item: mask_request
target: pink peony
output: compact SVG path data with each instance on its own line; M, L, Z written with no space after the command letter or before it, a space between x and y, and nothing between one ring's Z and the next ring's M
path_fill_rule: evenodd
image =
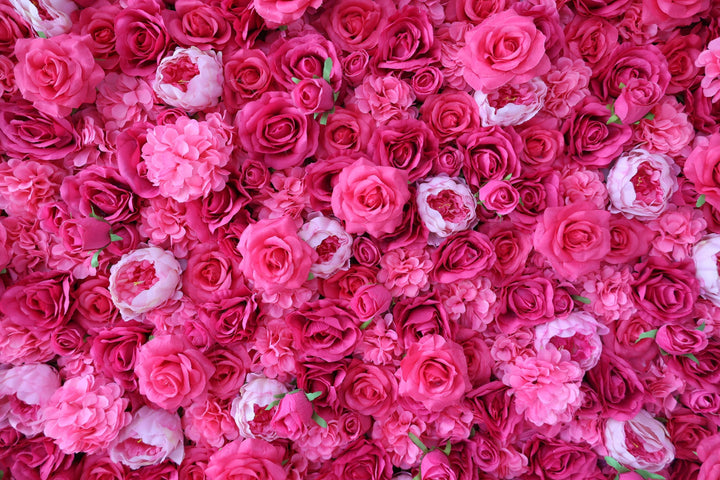
M71 16L77 9L77 5L72 0L9 0L9 2L16 10L33 28L36 32L42 32L49 37L60 35L69 32L72 26Z
M196 47L184 48L178 47L172 55L164 58L159 62L153 88L159 99L169 105L181 108L190 113L208 109L217 105L223 92L223 75L220 55L211 50L203 51Z
M110 459L114 462L124 464L135 470L141 467L155 465L169 459L179 465L184 457L183 435L180 418L177 414L162 410L153 409L147 406L143 406L134 413L131 421L119 434L109 448Z
M126 320L137 318L171 300L177 300L183 295L180 291L182 268L172 254L157 247L148 247L136 250L121 257L120 261L110 268L109 287L113 302Z
M428 177L423 182L418 184L416 198L419 216L429 231L439 240L452 234L472 227L477 220L476 211L476 201L466 183L461 178L451 178L446 175L441 175L436 177Z
M558 350L554 348L540 350L536 356L519 356L509 365L502 379L503 383L509 386L514 398L515 408L518 413L523 414L527 420L537 426L548 425L554 425L560 422L566 422L572 419L576 409L581 405L582 397L580 385L584 372L576 362L570 360L570 353L563 350Z
M718 269L718 257L720 254L720 235L716 234L711 234L702 238L693 248L692 257L695 265L696 275L700 285L700 290L703 297L708 299L716 305L720 307L720 273Z
M368 75L363 79L363 83L355 89L355 95L359 111L369 113L375 121L384 124L392 120L410 118L410 109L415 99L415 95L410 85L394 76L382 76Z
M228 164L232 150L230 129L217 114L209 114L204 121L199 121L182 116L178 118L175 124L156 126L147 132L147 140L142 149L142 158L145 162L148 180L158 188L161 195L172 198L180 202L184 202L206 196L212 191L222 191L230 173L224 167Z
M337 220L319 215L308 220L298 231L298 236L314 249L317 254L317 259L311 267L310 272L320 278L328 278L340 270L347 270L350 266L350 261L352 254L353 237L344 230Z
M45 421L44 432L46 436L53 438L62 451L70 454L79 452L94 453L105 449L116 438L123 427L130 422L131 416L125 412L129 401L123 397L123 389L114 383L107 383L91 375L69 378L52 396L43 410L43 416Z
M602 350L602 342L600 336L609 333L609 329L604 325L600 323L590 314L583 312L574 312L564 318L557 318L553 321L535 326L535 350L540 351L546 349L551 343L559 350L567 350L570 354L571 360L575 361L584 370L588 370L596 365L599 360Z
M545 79L548 90L544 106L546 110L559 118L565 118L582 99L590 94L588 87L592 73L592 69L579 59L572 60L571 58L561 57L554 64Z
M620 421L610 418L606 421L605 432L605 445L610 456L626 467L633 469L640 469L652 472L660 472L674 460L675 448L671 442L666 427L645 410L641 410L632 420Z
M252 373L248 374L247 381L240 390L239 395L232 401L231 414L239 430L240 436L246 438L255 438L249 423L254 420L255 416L256 406L263 409L276 400L276 395L281 395L288 392L288 388L283 384L276 380L268 378L260 374ZM277 434L273 432L273 435L264 438L269 441L277 439Z
M547 85L540 78L534 78L525 83L504 85L488 94L478 89L473 96L478 104L482 126L506 126L523 124L533 118L543 107L547 92Z

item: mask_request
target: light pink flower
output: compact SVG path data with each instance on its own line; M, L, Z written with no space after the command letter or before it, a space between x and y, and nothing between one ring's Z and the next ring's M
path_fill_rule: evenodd
M218 191L224 188L230 172L224 168L229 162L232 149L230 129L216 113L206 116L206 121L199 121L182 116L178 118L175 124L157 126L147 132L147 141L142 148L142 157L145 162L148 180L159 189L161 195L172 198L181 203L208 195L212 191Z
M690 257L692 246L700 240L707 226L702 211L690 206L683 206L666 211L657 218L647 222L648 227L657 234L652 241L651 255L664 255L668 258L678 262L683 261Z
M240 436L246 438L256 438L250 427L250 423L255 417L255 406L264 408L276 400L275 395L285 394L290 390L282 383L276 380L268 378L260 374L250 373L247 377L247 381L240 390L239 396L233 400L230 413L234 419L239 431ZM277 439L277 434L273 434L269 436L262 436L266 440L271 441Z
M574 312L564 318L558 318L548 323L537 325L535 329L535 350L540 351L546 349L551 343L559 350L569 351L571 360L575 361L584 370L589 370L597 364L602 351L602 343L600 336L609 333L609 329L604 325L600 323L591 315L585 312Z
M221 59L221 55L211 50L201 50L197 47L183 48L177 47L172 55L165 57L159 62L153 88L155 92L161 100L169 105L181 108L190 113L204 110L217 105L223 92L223 75Z
M331 218L320 215L310 219L298 230L298 236L302 239L316 251L318 257L311 267L310 272L320 278L328 278L340 270L347 270L350 266L350 260L352 256L352 249L353 237L344 230L339 222Z
M502 381L510 387L514 398L516 412L523 414L527 420L537 426L550 425L569 421L582 401L580 385L584 372L577 363L570 360L570 353L566 351L560 351L554 348L540 350L536 356L523 356L516 358L514 362L508 366Z
M450 320L455 321L463 327L478 331L484 331L494 318L497 296L493 290L490 279L480 276L473 279L463 279L450 283L437 285L437 290Z
M434 235L438 243L444 238L454 233L468 229L476 222L476 200L466 183L461 178L451 178L446 175L426 178L423 182L418 184L416 198L419 216L429 231Z
M96 104L99 111L105 121L106 130L121 130L130 125L146 121L154 106L155 97L152 88L146 80L140 77L132 77L122 73L110 72L98 87L98 96Z
M535 78L527 82L519 84L508 84L488 93L478 90L473 94L478 106L482 125L486 127L493 126L505 126L518 125L526 122L535 116L543 107L547 93L547 85L539 78Z
M591 300L589 307L593 313L602 317L607 321L628 320L636 310L632 297L632 290L630 286L632 275L627 267L618 269L611 266L604 266L596 273L583 282L583 296Z
M614 213L621 212L629 218L634 217L643 220L655 218L667 208L670 198L678 189L677 176L680 172L680 168L669 157L659 154L652 154L643 149L637 148L618 158L608 174L607 181L607 187L611 205L610 211Z
M32 25L33 30L43 33L49 37L66 33L71 29L72 25L71 14L77 9L77 5L72 0L9 0L10 3L25 20Z
M391 463L401 468L409 468L417 464L421 459L423 452L410 440L409 433L413 433L416 437L421 438L426 429L426 424L414 414L398 406L388 417L376 421L373 425L371 437L390 453Z
M667 96L662 103L655 106L651 112L654 118L644 118L640 120L634 135L649 152L676 156L681 155L687 156L691 151L691 144L695 136L695 131L691 122L684 110L684 105L679 102L672 96Z
M380 76L368 75L363 79L363 83L355 89L355 95L359 111L366 113L370 113L375 120L380 123L386 123L392 120L409 118L411 106L415 99L415 94L409 84L393 76Z
M121 463L135 470L141 467L155 465L169 459L179 465L184 457L183 434L180 417L176 414L163 410L153 409L147 406L143 406L134 413L131 423L122 430L109 448L109 456L112 461Z
M562 170L560 180L559 191L566 205L578 202L590 201L600 209L604 209L607 205L608 195L601 173L594 169L574 168Z
M109 289L113 302L125 320L134 319L162 305L170 299L178 300L182 295L180 291L182 267L171 253L156 247L148 247L136 250L121 257L120 261L111 267L109 281Z
M548 90L544 105L545 110L560 118L566 118L572 111L574 107L590 94L588 87L590 78L593 70L580 59L573 60L566 57L562 57L556 60L545 78Z
M711 98L713 103L720 100L720 38L716 38L709 43L706 50L700 53L695 63L697 67L705 67L704 74L701 84L705 97Z
M189 205L169 198L159 196L146 201L146 206L142 207L140 212L141 218L137 225L140 234L148 238L151 245L169 249L178 258L186 258L191 250L198 244L197 231L191 226L189 221L192 217L188 210Z
M612 418L607 419L605 430L605 445L610 456L626 467L633 469L640 469L652 472L660 472L674 460L675 450L665 426L645 410L641 410L635 417L627 421L619 421Z
M22 160L11 158L6 162L0 164L0 208L6 211L9 215L33 218L38 216L41 205L54 199L57 195L64 176L63 171L51 163L32 160Z
M414 297L429 288L429 277L433 264L427 249L401 247L397 249L391 250L381 257L380 263L381 269L378 273L377 278L394 296L401 296Z
M695 265L696 273L700 286L701 295L709 300L714 304L720 307L720 273L718 269L718 257L720 254L720 234L710 234L706 236L693 247L692 257Z
M238 433L237 426L228 412L221 407L218 402L212 399L197 401L184 410L182 421L183 426L186 437L200 446L207 446L218 449L222 447L227 441L231 441L238 437Z
M301 18L308 8L318 9L322 4L323 0L253 0L253 9L260 15L270 28L276 28L282 25L287 25Z
M91 375L69 378L52 396L43 411L43 416L45 421L44 432L46 436L53 438L60 449L69 454L81 452L93 453L106 449L118 435L121 429L130 422L131 416L125 412L129 401L123 397L123 389L115 383L107 383Z
M382 365L391 363L395 359L399 358L403 351L398 342L398 336L396 331L388 326L391 320L391 315L388 314L385 318L376 318L367 329L363 330L363 338L356 348L356 352L362 356L363 361L377 365Z
M0 396L7 395L14 395L21 401L29 405L46 405L49 401L53 394L60 386L60 380L57 371L52 367L45 364L38 363L36 364L28 364L14 367L0 371Z

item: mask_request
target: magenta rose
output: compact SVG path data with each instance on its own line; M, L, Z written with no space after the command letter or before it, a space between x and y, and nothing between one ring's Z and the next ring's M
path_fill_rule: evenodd
M266 90L272 86L272 78L269 63L264 51L256 49L240 49L224 59L223 72L224 76L223 89L223 99L227 106L233 109L238 109L250 101L259 98Z
M599 479L601 474L597 464L597 454L586 446L555 439L548 439L537 436L527 443L525 454L530 458L530 467L534 475L540 480L571 480L576 478L591 479Z
M375 285L367 285L360 287L355 293L349 305L358 318L364 321L373 318L377 315L386 312L390 306L392 301L392 294L382 285L379 284Z
M491 16L465 34L466 45L459 51L459 58L465 67L463 73L465 80L474 89L487 93L509 83L522 83L549 72L551 62L545 53L545 35L538 30L531 17L518 15L512 8Z
M692 316L696 299L699 293L698 282L692 270L692 262L675 262L659 256L652 256L635 267L636 272L631 283L633 300L639 311L645 314L651 322L661 324L667 322L675 322Z
M245 277L253 281L256 288L269 293L276 293L280 291L298 288L307 280L312 265L315 261L317 256L314 250L298 236L296 226L290 218L286 216L278 219L266 219L248 226L240 237L238 248L243 258L239 266Z
M348 408L364 415L368 415L378 418L385 418L395 407L397 400L397 380L389 367L371 365L355 359L350 364L347 368L345 377L338 390L338 396L342 404Z
M506 181L498 180L490 180L478 189L478 200L482 202L483 206L488 210L493 211L499 215L506 215L510 213L516 208L520 201L519 191Z
M528 234L520 230L513 222L507 220L500 222L489 222L484 224L481 228L481 232L486 234L493 246L496 258L492 268L493 280L497 282L501 285L506 283L521 273L529 255L532 249L532 237Z
M533 240L535 249L546 257L561 276L570 280L575 280L580 276L597 269L604 258L610 251L610 234L609 221L612 215L604 210L599 210L591 202L579 202L568 206L547 208L539 222Z
M501 315L501 328L508 329L505 325L515 326L519 325L532 326L548 322L554 318L556 312L554 303L555 289L553 283L545 277L528 274L522 276L511 282L502 290L503 308L508 315Z
M161 13L161 5L153 0L130 0L127 7L120 12L115 19L116 49L120 58L120 67L123 73L130 76L143 76L153 73L169 45L170 41Z
M232 345L249 339L255 332L257 325L257 304L254 296L247 287L235 291L232 296L212 303L206 303L199 313L199 317L216 342L222 345Z
M263 18L269 27L274 28L292 23L302 17L308 8L318 9L322 4L322 0L293 0L289 1L283 0L253 0L253 6L258 15Z
M71 311L72 319L79 324L85 329L90 331L108 327L115 323L120 317L119 311L113 304L110 292L108 290L109 283L107 277L103 276L86 278L83 282L76 284L75 288L72 294L74 301L71 307Z
M655 341L660 348L671 355L683 355L700 352L708 345L708 340L705 333L696 329L690 329L681 325L667 324L662 326L656 331Z
M231 41L233 34L229 20L224 11L216 6L206 4L198 0L179 0L174 5L174 10L163 10L162 15L170 35L178 44L184 47L196 46L204 50L210 49L221 50Z
M417 342L422 336L435 335L451 338L455 325L450 322L448 314L437 292L430 292L413 298L407 297L400 299L394 306L392 310L395 329L398 337L398 342L401 347L406 348L411 344Z
M127 391L133 391L137 389L137 378L134 371L140 347L148 338L152 330L150 326L134 321L127 321L119 325L99 331L92 339L90 353L98 370L121 386Z
M39 335L50 335L53 329L61 328L69 319L72 280L68 272L61 271L45 271L32 273L20 279L4 292L0 300L0 310L4 315L4 320L30 328Z
M637 373L637 369L624 359L604 349L598 363L594 368L588 371L585 380L591 389L595 391L602 407L603 415L620 421L629 420L639 413L643 406L646 396L645 388Z
M18 101L12 103L4 102L0 103L0 147L10 156L21 159L31 157L36 160L61 160L79 149L80 140L78 134L69 120L62 118L55 118L39 111L28 103Z
M387 480L391 478L393 469L387 452L378 445L367 440L363 439L359 439L348 447L346 451L331 463L332 472L335 478L340 479Z
M330 362L337 361L351 354L361 337L361 332L357 324L357 320L341 301L326 299L321 299L314 302L307 303L286 317L286 323L292 334L295 341L294 347L300 360L315 359Z
M63 117L69 115L73 108L78 108L85 103L94 102L96 97L96 87L103 79L105 75L103 69L93 60L93 54L79 36L67 35L60 35L49 38L20 39L16 44L15 52L18 62L15 68L16 83L24 98L30 101L40 111L56 117Z
M294 105L304 113L309 114L325 112L331 110L335 101L332 88L328 82L323 79L318 78L314 79L306 79L300 80L292 91L291 95Z
M374 152L374 159L379 165L393 167L407 172L409 182L414 182L426 176L433 164L427 160L438 155L438 141L434 134L424 122L412 119L392 121L376 130L369 145L370 151Z
M125 181L114 168L95 165L85 168L76 174L65 177L60 190L61 196L68 206L71 214L83 217L99 216L109 223L116 223L136 220L139 214L139 200Z
M687 178L694 186L698 194L704 195L707 202L717 209L720 209L720 134L715 134L708 137L699 139L696 146L685 162L683 172Z
M259 439L250 438L248 439L238 439L229 443L210 457L205 474L208 480L231 480L244 477L268 480L285 480L288 474L282 466L285 453L283 448Z
M325 77L324 66L326 59L330 57L332 64L329 74L329 82L333 91L340 91L342 84L342 65L338 58L335 45L314 29L306 29L294 36L283 37L274 42L270 50L269 59L273 77L278 84L284 87L289 91L296 85L292 79L296 78L300 80Z
M456 480L457 476L451 466L448 456L443 452L441 450L435 449L423 456L420 466L421 480Z
M260 99L247 104L239 111L235 119L235 124L238 129L238 139L241 146L252 156L263 160L266 165L272 168L279 169L298 166L315 153L318 143L318 124L307 117L304 112L294 105L289 94L282 92L266 92Z
M460 401L471 386L467 370L467 362L461 346L438 335L428 335L422 337L418 342L409 346L407 354L401 361L399 373L399 394L404 397L419 402L429 411L439 411Z
M147 177L147 167L144 160L141 155L142 148L146 141L147 131L152 128L151 124L144 122L133 124L128 128L119 134L116 141L118 171L125 181L132 189L134 193L143 198L153 198L159 195L159 187L153 185Z
M377 46L379 36L387 24L388 19L393 12L394 6L392 2L387 0L378 1L368 0L352 0L332 4L320 19L331 41L345 51L354 52L362 49L369 50Z
M510 128L491 127L477 129L460 137L458 143L464 154L462 171L469 186L476 192L487 180L501 180L509 175L514 178L520 175L521 165L517 155L521 148L519 136Z
M436 61L439 56L439 49L434 40L433 26L430 21L427 9L422 8L412 5L407 5L396 12L389 18L386 26L380 31L377 55L377 66L384 69L412 71Z
M190 345L184 337L177 335L161 335L144 344L140 349L137 360L135 370L138 378L139 392L151 402L160 407L173 412L180 406L187 406L194 400L206 394L208 380L214 372L215 368L202 353Z
M627 124L609 123L611 112L597 98L587 97L578 107L573 110L570 118L566 120L563 126L568 152L581 165L596 167L606 167L622 152L625 145L631 138L633 132Z
M367 232L371 235L377 237L384 233L393 233L403 220L403 208L410 198L407 175L403 170L387 166L377 166L366 160L361 159L344 168L338 176L337 184L333 190L331 202L334 214L340 219L345 221L345 225L347 233L362 233Z
M431 96L425 100L420 108L421 119L433 130L438 138L444 143L457 138L463 134L474 130L480 125L478 105L468 93L460 91L445 90L440 94Z
M199 303L209 302L232 296L244 287L241 274L236 263L213 246L209 245L201 245L191 251L183 276L183 290L191 299Z
M313 410L313 405L308 399L305 392L301 391L296 392L285 395L280 401L274 412L270 425L275 432L281 437L290 439L294 441L298 440L302 435L306 434L307 430L312 422Z
M434 267L432 275L437 282L444 283L450 283L463 279L469 279L489 270L494 264L496 257L489 239L486 235L473 230L468 230L452 235L444 240L434 252L432 256Z

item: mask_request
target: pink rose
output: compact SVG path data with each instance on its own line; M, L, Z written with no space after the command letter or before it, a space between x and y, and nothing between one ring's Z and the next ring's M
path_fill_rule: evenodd
M313 249L297 235L297 228L290 218L286 216L278 219L265 219L248 226L241 235L238 249L243 258L240 264L240 268L246 277L254 282L255 288L271 293L298 288L307 280L312 265L317 257Z
M62 271L37 271L21 278L5 291L0 299L0 311L4 316L3 321L31 328L36 335L49 338L50 333L55 329L62 328L69 319L71 279L69 273Z
M286 395L281 399L274 413L270 424L273 430L281 437L296 441L306 433L312 421L313 411L312 403L308 399L305 392L300 391Z
M14 71L17 85L24 97L32 103L38 110L56 117L63 117L69 115L73 108L79 108L82 104L94 102L96 97L96 87L103 79L105 75L103 69L94 61L92 53L80 37L71 35L61 35L50 38L19 39L14 50L18 61Z
M364 439L359 439L350 445L344 453L331 462L332 474L338 479L389 480L392 473L392 465L386 451L377 444Z
M364 415L368 415L378 418L386 418L394 408L397 401L397 380L393 374L393 370L387 367L370 365L358 360L353 360L347 368L346 374L338 390L339 401L348 408Z
M145 76L155 71L158 62L163 55L171 40L166 30L161 14L161 5L153 0L130 0L126 8L122 9L115 19L116 48L120 58L120 67L123 73L130 76Z
M217 105L223 92L223 76L221 60L218 54L212 50L202 51L196 47L191 47L186 49L178 47L173 54L162 59L158 64L153 88L159 99L172 106L181 108L190 113L208 109Z
M173 11L165 9L162 13L169 33L176 42L184 47L196 46L204 50L212 49L221 50L230 42L234 35L231 27L230 18L226 17L226 11L214 5L208 5L201 1L195 0L180 0L175 3Z
M358 318L364 321L374 318L377 315L386 312L391 305L392 297L391 293L383 285L366 285L361 287L355 292L350 304L351 308Z
M332 193L332 202L333 213L340 219L345 221L346 229L349 233L362 233L367 232L371 235L377 237L384 233L393 233L402 221L404 204L410 199L410 195L407 184L407 174L403 171L392 167L382 166L377 166L366 160L361 159L344 168L338 176L338 182Z
M428 10L414 5L406 5L395 12L389 17L388 22L379 33L377 54L378 68L405 71L412 71L430 64L439 57L439 49L434 40L433 29Z
M705 13L712 5L711 0L690 0L680 2L676 0L643 0L642 5L642 22L648 25L653 24L657 24L660 28L670 30L674 27L690 25L701 15Z
M124 464L135 470L141 467L155 465L169 459L179 465L184 458L183 434L180 417L176 414L163 410L153 409L147 406L143 406L134 413L132 421L119 434L109 448L110 459L114 462Z
M433 261L434 267L432 275L435 280L440 283L451 283L461 279L471 279L491 269L496 259L492 245L486 235L473 230L469 230L452 235L445 239L433 253Z
M231 109L238 109L250 101L258 98L273 85L269 62L264 52L257 49L241 49L224 59L223 71L224 75L223 88L223 100Z
M458 140L458 144L464 154L462 172L471 190L476 191L488 180L501 180L509 175L514 178L520 175L521 166L517 153L521 150L520 138L512 128L502 128L496 127L481 127L463 135Z
M463 180L459 178L451 178L446 175L427 178L417 186L416 200L418 207L418 214L429 231L438 237L443 238L455 233L468 229L476 222L476 201L470 190Z
M441 335L425 335L418 342L410 345L407 351L407 355L402 359L399 372L399 394L404 397L419 402L430 411L439 411L460 401L471 386L467 370L467 362L462 349L458 344L445 340Z
M373 158L375 162L382 166L389 166L406 171L409 182L414 182L426 176L432 167L432 163L427 159L436 157L438 153L438 141L431 129L422 121L410 119L391 121L375 130L369 145L370 151L374 152Z
M692 264L688 262L680 262L672 261L660 256L649 256L647 259L635 266L635 273L631 283L633 300L639 311L643 313L654 322L664 323L670 321L678 321L692 315L696 298L699 293L699 287L698 282L692 272Z
M170 299L178 300L181 295L179 291L182 270L178 262L171 253L156 247L148 247L136 250L121 257L120 261L112 266L109 281L109 289L114 304L120 311L124 319L134 319L162 305Z
M609 212L597 209L594 205L588 202L580 202L568 206L547 208L539 222L534 235L534 246L537 251L543 254L562 277L573 280L584 274L597 269L604 258L610 251L610 227L609 223L611 216Z
M306 114L319 113L325 112L331 110L335 101L333 94L332 88L328 82L323 79L303 79L296 85L291 94L294 105Z
M456 480L457 478L456 474L451 466L448 456L440 450L435 449L423 456L420 466L421 480Z
M696 146L686 160L684 165L683 172L687 178L694 186L697 193L705 196L708 203L717 209L720 209L720 134L715 134L708 137L699 138Z
M633 469L640 469L652 472L660 472L674 460L675 448L671 442L666 427L645 410L641 410L634 418L622 422L611 417L607 420L605 428L605 445L610 456L626 467Z
M708 344L708 340L706 334L700 330L687 328L681 325L666 324L661 326L656 333L655 340L658 346L664 351L672 355L683 355L700 352L706 348Z
M441 142L445 143L458 137L465 133L473 130L479 126L479 112L477 104L470 95L465 92L445 89L441 94L431 96L425 100L420 108L421 117L435 133Z
M283 448L259 439L238 439L228 444L210 457L205 474L208 480L229 480L246 477L267 480L285 480L288 475L282 465L286 453Z
M3 102L0 106L0 146L10 156L22 159L30 157L36 160L61 160L79 149L79 136L68 119L55 117L41 112L28 103L19 101L13 103Z
M102 329L93 337L90 352L98 371L113 379L127 391L133 391L137 389L137 378L134 370L140 346L145 343L152 330L150 326L134 321L128 321L110 328Z
M206 394L208 380L214 372L215 368L200 351L192 347L184 337L177 335L161 335L144 344L139 351L135 371L138 378L139 392L153 403L166 410L173 411L182 406L187 406L194 400Z
M499 215L506 215L514 211L520 202L520 195L516 188L504 180L490 180L478 189L478 199L486 209L493 211Z
M467 33L465 38L466 44L459 53L460 59L465 64L464 77L469 85L475 89L488 93L508 83L523 83L548 72L551 63L545 52L545 35L538 30L530 17L518 15L512 8L491 16Z
M697 455L702 463L702 465L698 474L698 480L711 480L720 475L720 434L715 434L699 444L697 448Z
M210 245L201 245L194 249L190 254L186 268L183 274L183 290L191 299L199 303L215 301L228 297L240 297L239 293L246 290L242 280L242 276L236 263L214 247Z
M289 1L283 0L253 0L253 5L254 9L267 24L271 28L276 28L282 25L287 25L297 20L302 17L308 8L318 9L322 4L323 0L293 0Z
M350 1L331 4L319 21L325 26L328 36L332 42L344 50L350 52L372 49L377 46L379 34L383 31L388 19L395 8L391 1L352 0Z
M597 167L606 167L621 154L625 145L632 138L632 131L629 125L614 123L608 123L611 113L596 97L586 97L571 113L570 118L563 123L563 132L565 136L568 153L581 165Z

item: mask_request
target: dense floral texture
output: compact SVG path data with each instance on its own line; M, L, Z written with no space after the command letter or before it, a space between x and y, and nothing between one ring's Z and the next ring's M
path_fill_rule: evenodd
M236 480L717 480L720 476L720 46L720 1L705 0L0 0L0 477L9 479Z

